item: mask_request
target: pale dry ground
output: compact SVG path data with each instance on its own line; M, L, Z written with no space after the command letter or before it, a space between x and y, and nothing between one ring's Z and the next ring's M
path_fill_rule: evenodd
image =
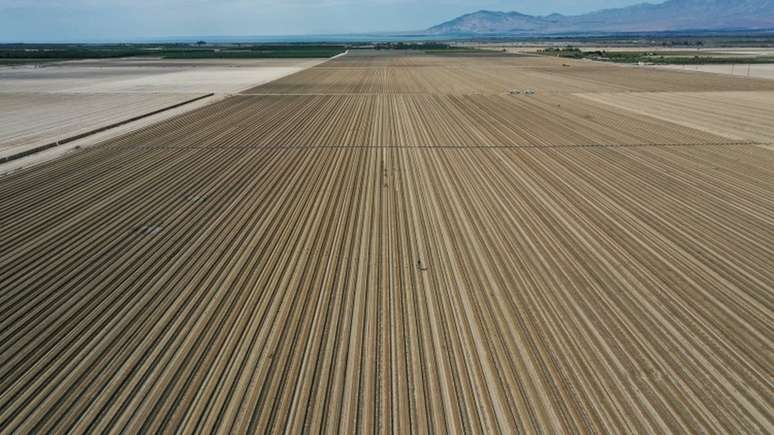
M190 94L117 95L113 94L30 94L0 93L0 158L15 154L62 139L168 107L192 99Z
M377 52L364 52L354 56L341 57L324 64L244 92L255 94L493 94L507 94L512 90L533 90L541 94L561 94L579 92L699 91L719 91L774 90L774 81L758 79L730 80L723 75L704 74L699 76L678 71L666 71L647 68L625 68L598 62L561 59L553 57L481 54L458 57L438 56L397 55L389 59L380 58Z
M774 64L750 64L749 67L740 60L740 64L730 65L673 65L649 66L652 68L661 68L675 70L680 70L688 72L701 72L733 75L743 77L747 77L767 79L774 79Z
M348 56L287 79L201 109L50 162L0 178L0 378L0 431L10 433L61 432L302 433L774 433L774 397L770 394L774 362L774 152L569 94L504 96L497 83L478 87L485 95L468 95L453 71L461 68L482 82L519 71L519 58L403 58L386 51L379 60ZM539 65L537 79L594 92L608 76L617 90L622 69L610 66L569 75L561 65ZM634 88L677 87L669 71L652 71L627 85ZM324 94L328 83L340 83L326 95L276 95L278 89L291 86ZM738 78L713 76L710 84L735 89ZM352 76L341 63L379 72ZM402 68L411 70L395 80L382 71ZM337 95L341 89L383 92ZM399 96L392 87L420 92ZM767 82L744 81L765 91Z
M639 93L606 94L602 93L578 95L590 100L607 104L617 108L705 131L737 141L744 141L768 143L774 143L774 92L753 91L749 92Z
M191 93L195 94L212 93L235 93L249 87L256 86L319 64L324 59L311 59L197 60L133 59L78 61L49 64L39 68L0 68L0 92L25 93L49 92L60 93Z
M13 155L89 131L159 110L206 94L215 93L215 97L207 98L206 103L218 101L228 94L268 82L324 62L320 59L200 60L167 60L143 58L75 61L50 64L37 68L28 66L0 69L0 158ZM0 172L6 172L62 154L62 148L25 158L23 162L0 165ZM117 131L121 133L145 126L166 118L160 115L136 121ZM96 143L96 139L87 139L65 146L67 150ZM175 114L201 107L202 103L194 103L188 107L175 110ZM105 140L109 135L99 135L98 140Z
M177 108L172 109L129 123L64 144L4 163L0 165L0 175L6 174L26 168L51 160L59 158L76 150L93 146L110 139L122 136L128 133L172 118L222 100L228 96L224 95L217 95L193 102Z
M413 95L252 95L235 97L110 142L106 147L157 148L236 148L273 146L294 147L407 147L521 147L554 146L622 146L748 142L721 137L696 129L691 129L598 104L570 95L559 96ZM228 126L228 135L224 136L224 124Z

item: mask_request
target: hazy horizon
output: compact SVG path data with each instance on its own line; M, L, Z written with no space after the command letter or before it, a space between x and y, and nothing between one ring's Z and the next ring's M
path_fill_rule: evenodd
M148 0L71 0L0 0L0 42L17 42L126 41L159 38L164 39L197 36L277 36L334 35L412 31L421 30L461 15L483 9L519 12L536 15L546 15L551 13L578 14L600 9L626 6L643 2L638 0L591 0L580 3L572 0L475 1L459 0L433 2L422 0L325 0L321 1L301 0L279 1L265 0L172 0L161 4ZM650 1L659 4L662 0Z

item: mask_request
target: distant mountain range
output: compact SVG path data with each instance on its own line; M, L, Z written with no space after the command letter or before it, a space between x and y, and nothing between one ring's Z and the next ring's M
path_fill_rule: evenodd
M650 32L696 30L765 29L774 29L774 0L670 0L659 4L644 3L624 8L602 10L581 15L569 16L558 14L543 16L534 16L513 12L480 11L462 16L426 30L430 34L535 34L597 32Z

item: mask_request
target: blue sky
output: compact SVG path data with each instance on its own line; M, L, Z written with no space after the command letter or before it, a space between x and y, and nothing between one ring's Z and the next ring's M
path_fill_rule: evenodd
M232 0L0 0L0 41L66 41L89 40L128 40L140 38L203 35L282 35L358 33L382 31L398 31L423 29L463 14L481 9L515 11L532 14L548 14L553 12L575 14L603 8L624 6L639 3L641 0L484 0Z

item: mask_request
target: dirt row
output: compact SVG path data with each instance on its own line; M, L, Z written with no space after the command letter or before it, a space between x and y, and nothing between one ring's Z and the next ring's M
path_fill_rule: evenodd
M4 248L0 256L2 292L0 420L8 430L152 430L181 427L191 431L288 429L293 430L509 431L513 429L563 431L764 431L771 428L767 349L771 344L772 238L759 237L774 230L774 154L756 147L663 147L632 149L493 150L369 149L167 150L88 153L65 161L76 168L53 186L38 179L61 169L62 163L3 182L4 201L16 212L2 216Z
M412 59L413 62L397 61L395 66L387 60L369 66L360 59L391 59L391 56L344 56L324 64L244 92L247 93L308 94L473 94L500 95L515 91L534 91L541 94L558 94L588 92L673 92L774 90L774 81L762 79L744 79L711 74L699 75L687 72L639 68L585 61L539 57L489 56L485 57L421 56L398 56L394 59Z
M704 92L686 93L682 92L662 93L614 94L599 93L593 94L582 94L583 98L607 104L611 107L672 122L691 128L696 128L728 138L774 144L774 92L756 91L754 92Z
M110 147L266 147L271 146L294 147L322 146L375 147L455 147L626 146L747 142L739 139L731 139L625 111L574 96L462 96L416 95L274 96L240 96L110 142Z
M570 95L547 98L437 95L238 96L98 146L0 178L0 398L0 432L367 433L774 433L774 399L770 393L774 321L774 152L759 146L726 142L717 136Z
M24 93L0 93L0 124L2 128L0 135L0 158L14 154L107 125L119 122L195 98L197 95L179 94L138 95L134 94L46 94Z

